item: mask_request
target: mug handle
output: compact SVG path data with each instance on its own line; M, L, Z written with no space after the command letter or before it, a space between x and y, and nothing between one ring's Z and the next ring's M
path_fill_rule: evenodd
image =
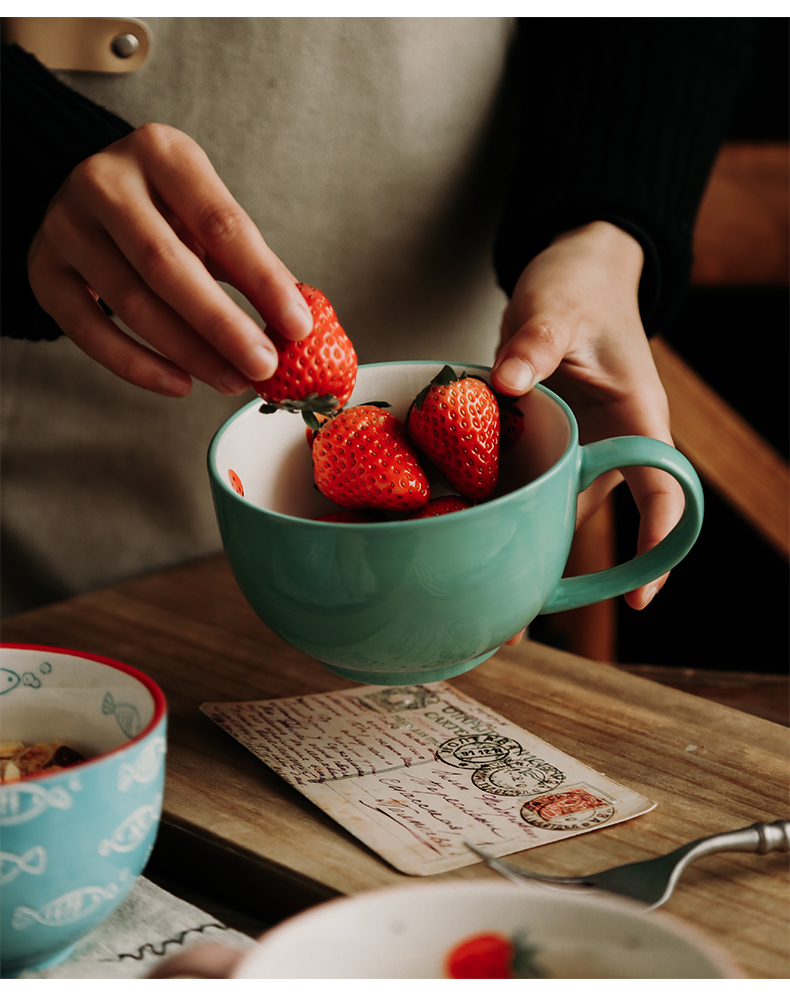
M685 498L685 508L680 520L667 537L650 550L630 560L603 571L560 579L540 613L547 614L574 609L619 596L659 578L680 562L693 546L701 529L704 507L703 490L698 476L689 462L678 450L662 441L642 436L622 436L595 442L581 447L579 478L579 492L583 491L600 475L610 470L633 466L648 466L662 469L675 477L682 487Z

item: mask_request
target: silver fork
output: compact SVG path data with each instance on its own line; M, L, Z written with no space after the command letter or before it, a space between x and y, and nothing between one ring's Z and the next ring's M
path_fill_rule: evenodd
M537 874L506 864L469 842L465 842L468 848L477 854L490 867L513 881L532 885L534 881L555 885L593 888L629 897L647 904L647 909L657 908L669 899L681 874L687 865L699 858L716 852L737 851L765 854L772 851L790 852L790 821L780 820L769 824L760 822L735 831L700 838L660 857L628 864L586 876L576 877L562 877Z

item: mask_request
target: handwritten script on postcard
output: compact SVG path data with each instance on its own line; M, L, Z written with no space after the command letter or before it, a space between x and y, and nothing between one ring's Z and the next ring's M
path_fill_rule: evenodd
M363 686L335 692L293 698L235 703L205 703L200 708L215 722L304 795L394 867L409 875L431 875L480 861L465 845L468 840L498 857L620 822L651 810L655 803L598 773L445 683L396 687Z

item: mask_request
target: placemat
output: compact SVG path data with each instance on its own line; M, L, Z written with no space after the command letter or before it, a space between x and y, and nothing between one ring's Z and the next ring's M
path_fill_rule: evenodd
M128 979L143 978L165 959L175 955L187 947L202 943L214 943L247 951L256 944L249 936L228 927L204 911L173 895L142 876L124 903L99 927L84 938L67 960L51 968L25 971L17 976L21 979Z

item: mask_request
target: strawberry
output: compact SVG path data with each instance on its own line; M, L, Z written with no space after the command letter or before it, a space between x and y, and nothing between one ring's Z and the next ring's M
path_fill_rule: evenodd
M498 403L492 390L483 380L463 373L459 378L451 367L445 366L429 385L420 392L409 410L408 427L412 440L439 468L452 486L464 497L477 501L485 499L493 492L498 480L500 423Z
M342 506L354 509L413 510L429 502L430 490L428 480L417 459L403 423L378 403L352 406L322 425L313 442L314 477L317 488L326 496Z
M432 500L409 516L409 519L416 519L442 515L470 508L474 505L470 500L462 498L458 496L445 496Z
M508 938L498 933L482 933L458 945L451 951L446 960L446 969L450 978L459 979L507 979L515 976L512 966L515 954L514 945Z
M519 441L524 432L525 422L524 415L515 403L515 399L498 396L501 424L500 449L505 450L513 449Z
M253 382L253 389L265 400L259 411L271 413L281 408L293 412L302 411L308 425L315 428L313 423L314 413L334 415L346 404L355 386L357 371L357 357L352 343L340 325L334 310L324 294L300 282L298 287L310 308L314 322L311 334L305 339L294 341L285 338L275 330L267 327L267 333L278 352L279 362L276 372L267 380Z
M448 954L445 960L445 971L450 979L541 979L545 974L535 961L537 950L519 932L511 938L497 932L485 932L474 936L455 946Z

